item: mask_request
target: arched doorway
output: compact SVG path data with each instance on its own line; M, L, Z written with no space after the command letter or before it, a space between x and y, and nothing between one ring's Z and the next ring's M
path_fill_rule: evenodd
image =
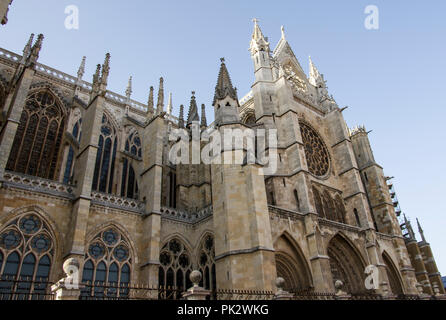
M365 278L364 273L365 269L365 265L360 255L354 247L349 242L346 238L338 234L330 242L327 249L327 254L330 261L330 266L334 284L337 280L341 280L344 284L344 288L343 290L349 293L361 293L365 292Z
M393 294L398 295L402 294L404 293L402 287L399 275L397 270L389 255L385 252L383 252L382 256L384 264L386 265L386 271L389 283L389 288L392 292Z
M296 243L288 236L284 234L276 240L275 247L276 252L275 256L277 275L285 280L285 288L288 290L307 290L312 288L312 279L310 270L300 249Z

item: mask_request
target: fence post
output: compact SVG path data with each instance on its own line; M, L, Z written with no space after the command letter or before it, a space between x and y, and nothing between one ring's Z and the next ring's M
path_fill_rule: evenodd
M274 297L274 300L292 300L293 296L293 295L283 289L285 285L285 280L282 278L280 277L276 279L276 286L278 290L277 291Z
M65 261L63 265L63 269L66 275L66 277L60 280L55 284L51 287L51 291L55 296L55 300L79 300L80 294L83 287L79 283L79 269L80 265L78 260L75 258L70 258Z
M351 295L348 294L344 291L341 289L344 287L344 283L342 281L338 280L335 283L335 289L337 290L336 295L336 300L349 300L351 299Z
M203 288L199 286L199 284L202 278L202 275L200 271L194 270L190 275L190 279L193 284L193 287L189 289L184 293L183 292L183 297L187 300L206 300L206 298L210 295L210 291Z

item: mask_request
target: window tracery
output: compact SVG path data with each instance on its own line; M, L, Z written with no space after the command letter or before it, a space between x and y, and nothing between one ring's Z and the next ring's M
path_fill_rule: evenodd
M121 189L121 196L137 199L138 197L138 185L134 168L127 157L125 157L123 163ZM140 159L142 155L141 140L137 131L133 127L128 136L126 140L125 147L125 151L134 156Z
M0 234L0 273L1 277L0 288L0 297L7 300L12 299L22 300L27 299L31 296L34 299L44 294L47 286L45 282L49 281L50 271L55 251L53 237L46 223L33 213L28 213L17 218L7 225Z
M17 130L7 165L7 170L13 171L48 179L54 179L56 171L57 162L65 124L65 115L55 96L48 90L33 92L26 101Z
M129 293L128 285L130 284L132 259L130 249L130 245L123 235L114 228L109 228L98 234L89 244L85 258L85 262L83 267L82 282L94 284L92 287L87 287L82 291L81 296L96 297L104 297L105 294L108 297L126 297Z
M321 177L325 176L329 171L329 164L330 164L328 151L323 141L315 130L305 123L300 121L300 126L302 138L304 146L307 163L309 172L316 176Z
M74 157L75 153L73 148L70 144L69 148L64 175L63 182L64 184L73 183L72 178L74 175ZM82 130L82 120L80 117L80 119L76 121L75 125L73 127L72 134L76 141L80 143L80 142L82 134L81 128Z
M159 282L160 287L175 288L179 291L183 291L192 286L189 277L192 270L192 263L191 256L187 249L182 242L176 239L172 239L163 246L160 253Z
M200 286L206 289L211 291L216 289L216 280L215 257L214 239L212 235L207 235L203 240L201 244L198 258L198 262L200 270L203 276L201 282Z
M96 191L107 193L113 193L113 186L114 170L117 148L117 133L115 128L106 114L103 114L102 123L98 144L98 148L94 173L93 178L93 184L92 189Z

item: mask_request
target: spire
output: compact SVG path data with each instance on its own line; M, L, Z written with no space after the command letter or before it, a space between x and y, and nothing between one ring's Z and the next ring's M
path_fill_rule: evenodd
M126 89L126 92L127 104L130 104L130 102L132 91L132 77L131 75L128 81L128 85Z
M179 121L178 124L179 128L184 128L184 106L182 105L180 105Z
M78 79L77 77L77 82L78 86L80 84L85 73L86 57L87 56L83 56L80 67L79 68L77 73Z
M263 34L258 24L258 19L254 18L253 20L254 24L254 29L250 46L250 50L252 55L253 55L259 51L265 51L269 53L269 44L268 40Z
M110 70L110 60L111 56L110 53L107 53L105 58L104 63L102 67L102 73L100 82L103 87L103 90L105 90L108 83L108 78Z
M187 126L189 126L193 123L191 122L199 122L199 116L196 102L195 95L195 91L192 91L192 96L191 98L190 105L187 122Z
M25 64L31 52L31 48L34 38L34 33L32 33L28 41L23 50L23 53L22 58L20 62L21 64Z
M31 49L31 52L29 56L29 63L32 64L36 63L39 57L39 54L41 50L44 38L43 34L39 34L37 40L34 45Z
M226 67L224 58L221 58L221 65L215 90L214 100L213 101L213 105L215 105L216 101L225 99L228 95L233 99L237 101L238 101L237 94L236 90L234 89L230 78L229 73Z
M172 113L172 93L169 93L169 96L167 108L167 114L170 116Z
M156 111L156 114L159 114L163 112L164 104L164 81L162 76L160 79L158 95L158 99Z
M98 63L95 74L93 76L92 88L91 95L91 100L96 97L99 93L100 87L100 79L101 65L99 64Z
M207 122L205 110L205 104L202 104L201 107L201 126L203 127L207 127Z
M410 222L407 218L405 214L404 215L404 219L406 227L409 233L410 239L414 240L416 239L415 234L413 230L412 226Z
M319 84L324 84L323 76L320 73L314 64L310 55L309 60L309 82L314 86L319 86Z
M426 243L427 242L424 235L424 232L418 219L417 217L417 221L418 229L419 233L422 239L422 242Z
M151 85L150 89L148 101L148 108L147 112L149 113L153 113L154 105L154 87L152 86Z

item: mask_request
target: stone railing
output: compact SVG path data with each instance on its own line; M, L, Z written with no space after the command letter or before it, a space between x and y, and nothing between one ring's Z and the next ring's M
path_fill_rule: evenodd
M242 106L246 103L251 99L253 98L253 93L251 90L249 93L244 96L244 97L239 100L240 107L241 106Z
M321 226L325 226L330 228L341 229L347 231L358 233L361 232L361 228L360 228L356 226L346 224L335 221L330 220L323 218L319 218L319 223Z
M6 185L12 186L31 191L33 191L72 198L74 196L73 193L74 186L69 185L60 183L56 181L41 178L13 172L6 171L3 177L4 183Z
M0 48L0 57L4 58L13 62L19 62L21 60L21 56L7 50Z
M196 212L192 212L174 209L165 207L161 208L162 217L173 220L189 223L196 223L212 215L213 214L213 210L212 206L209 206Z
M91 195L92 197L92 202L109 207L124 210L140 213L144 213L145 207L144 202L139 201L139 200L121 197L111 194L107 194L99 192L93 191Z
M289 218L293 220L300 220L304 219L304 214L303 214L299 212L274 206L270 205L268 207L270 215L274 215L278 217L287 219Z

